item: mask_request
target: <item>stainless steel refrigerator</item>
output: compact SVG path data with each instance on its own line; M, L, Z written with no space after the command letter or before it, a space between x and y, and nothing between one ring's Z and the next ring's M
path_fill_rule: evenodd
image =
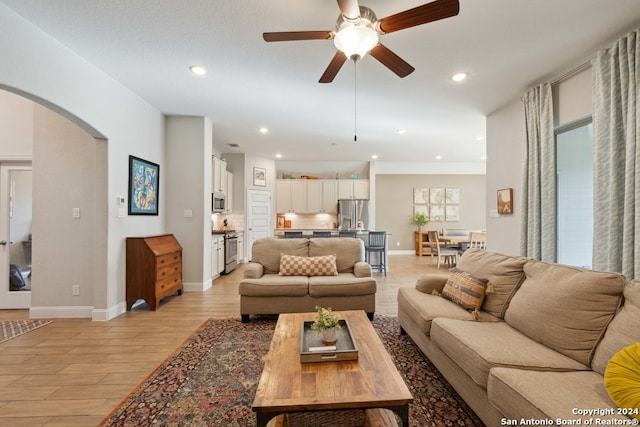
M342 230L357 230L355 229L369 230L369 199L338 199L338 214L339 228Z

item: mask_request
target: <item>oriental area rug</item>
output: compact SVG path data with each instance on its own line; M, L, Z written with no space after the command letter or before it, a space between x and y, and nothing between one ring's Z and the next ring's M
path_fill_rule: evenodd
M6 320L0 321L0 343L24 334L31 331L46 325L52 322L51 320L32 320L27 319L23 320Z
M262 357L267 354L276 322L275 318L259 318L243 325L238 319L222 320L208 320L171 356L160 366L99 425L106 426L255 426L256 417L251 408L263 366ZM445 426L480 426L484 425L430 362L407 336L401 336L397 318L378 315L372 323L414 397L414 402L410 406L410 427Z

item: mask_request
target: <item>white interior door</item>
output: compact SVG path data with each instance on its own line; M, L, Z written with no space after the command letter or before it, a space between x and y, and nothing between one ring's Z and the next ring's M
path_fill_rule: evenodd
M30 308L31 300L31 265L32 241L31 237L32 215L32 172L30 163L17 163L9 162L0 164L0 309L19 309Z
M273 218L272 209L271 191L267 190L247 189L246 220L247 227L245 240L247 259L251 261L251 250L254 241L260 238L273 236L273 229L272 222Z

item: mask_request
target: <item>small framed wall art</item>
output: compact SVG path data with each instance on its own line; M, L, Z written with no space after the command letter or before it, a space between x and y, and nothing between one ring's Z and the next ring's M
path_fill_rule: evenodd
M129 215L158 215L159 177L159 165L143 159L130 155L129 159L128 212Z
M506 189L502 189L497 191L497 210L499 214L513 214L513 188L508 188Z
M254 167L253 170L253 185L256 186L266 186L266 169L262 168Z

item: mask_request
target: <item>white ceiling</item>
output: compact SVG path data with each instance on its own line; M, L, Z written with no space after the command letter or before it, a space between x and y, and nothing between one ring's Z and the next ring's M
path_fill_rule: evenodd
M279 152L287 161L366 161L375 153L381 161L431 161L440 154L445 162L482 162L486 144L476 138L485 134L485 116L518 97L530 87L582 63L600 49L640 23L640 0L460 0L460 15L382 36L380 41L416 68L415 72L402 80L368 55L357 63L357 144L354 140L354 64L348 60L332 84L321 84L317 81L336 51L331 40L267 43L262 40L262 31L332 30L340 10L333 0L2 0L0 1L135 92L166 114L209 116L214 125L214 148L221 152L245 152L272 159ZM380 18L423 4L426 0L361 0L361 4L372 8ZM202 65L210 71L203 77L194 77L187 68L193 64ZM462 70L470 75L464 83L451 82L451 75ZM257 132L263 126L270 128L268 135ZM407 134L399 135L397 129L407 129Z

